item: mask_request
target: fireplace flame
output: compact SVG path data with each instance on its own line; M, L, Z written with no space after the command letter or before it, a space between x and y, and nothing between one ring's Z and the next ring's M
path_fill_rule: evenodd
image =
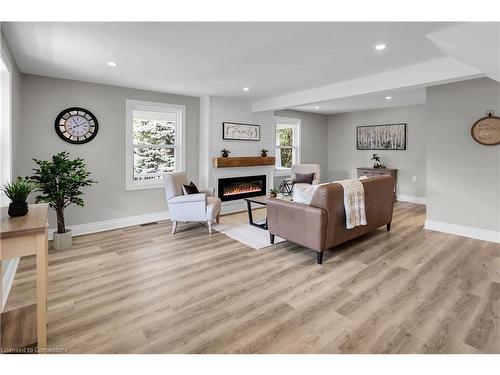
M256 192L260 192L261 188L260 184L240 184L238 185L225 188L224 189L223 195L226 196L242 194Z

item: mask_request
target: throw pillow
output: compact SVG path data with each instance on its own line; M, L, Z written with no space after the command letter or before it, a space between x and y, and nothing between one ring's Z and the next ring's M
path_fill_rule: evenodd
M294 182L297 183L301 183L312 184L312 181L313 183L315 173L309 173L305 174L299 173L295 173L295 177Z
M183 184L183 191L184 195L194 194L198 194L199 192L199 191L196 185L191 181L189 185Z

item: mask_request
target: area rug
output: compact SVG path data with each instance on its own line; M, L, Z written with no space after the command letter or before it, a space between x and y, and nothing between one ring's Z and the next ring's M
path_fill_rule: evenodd
M269 231L252 226L248 222L248 217L246 211L245 213L241 213L225 215L220 217L220 223L213 226L214 229L228 236L257 250L270 246ZM261 222L265 220L265 209L258 209L253 210L254 222ZM286 241L284 239L277 236L275 238L275 244Z

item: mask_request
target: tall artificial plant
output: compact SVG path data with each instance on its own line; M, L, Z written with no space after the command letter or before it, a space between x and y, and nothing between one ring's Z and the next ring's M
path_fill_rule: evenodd
M89 178L90 172L86 170L86 166L83 159L77 158L73 160L69 159L69 153L65 151L53 156L51 161L33 159L38 168L33 169L34 174L31 178L37 182L37 189L41 194L36 197L36 202L44 202L49 204L49 207L55 210L57 217L57 233L66 233L64 213L65 208L72 204L80 206L84 206L84 202L81 197L83 194L80 189L97 182Z

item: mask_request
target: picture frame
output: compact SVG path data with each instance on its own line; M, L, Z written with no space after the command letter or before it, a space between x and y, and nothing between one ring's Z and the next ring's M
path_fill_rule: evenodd
M359 150L395 150L393 151L402 150L406 150L407 146L407 123L397 123L393 124L372 125L362 126L356 126L356 149Z
M223 140L251 141L260 141L260 125L254 124L243 123L231 122L223 122L222 127L222 136Z
M500 117L495 116L490 112L487 116L480 119L475 122L471 128L471 135L474 140L480 144L488 146L500 145Z

